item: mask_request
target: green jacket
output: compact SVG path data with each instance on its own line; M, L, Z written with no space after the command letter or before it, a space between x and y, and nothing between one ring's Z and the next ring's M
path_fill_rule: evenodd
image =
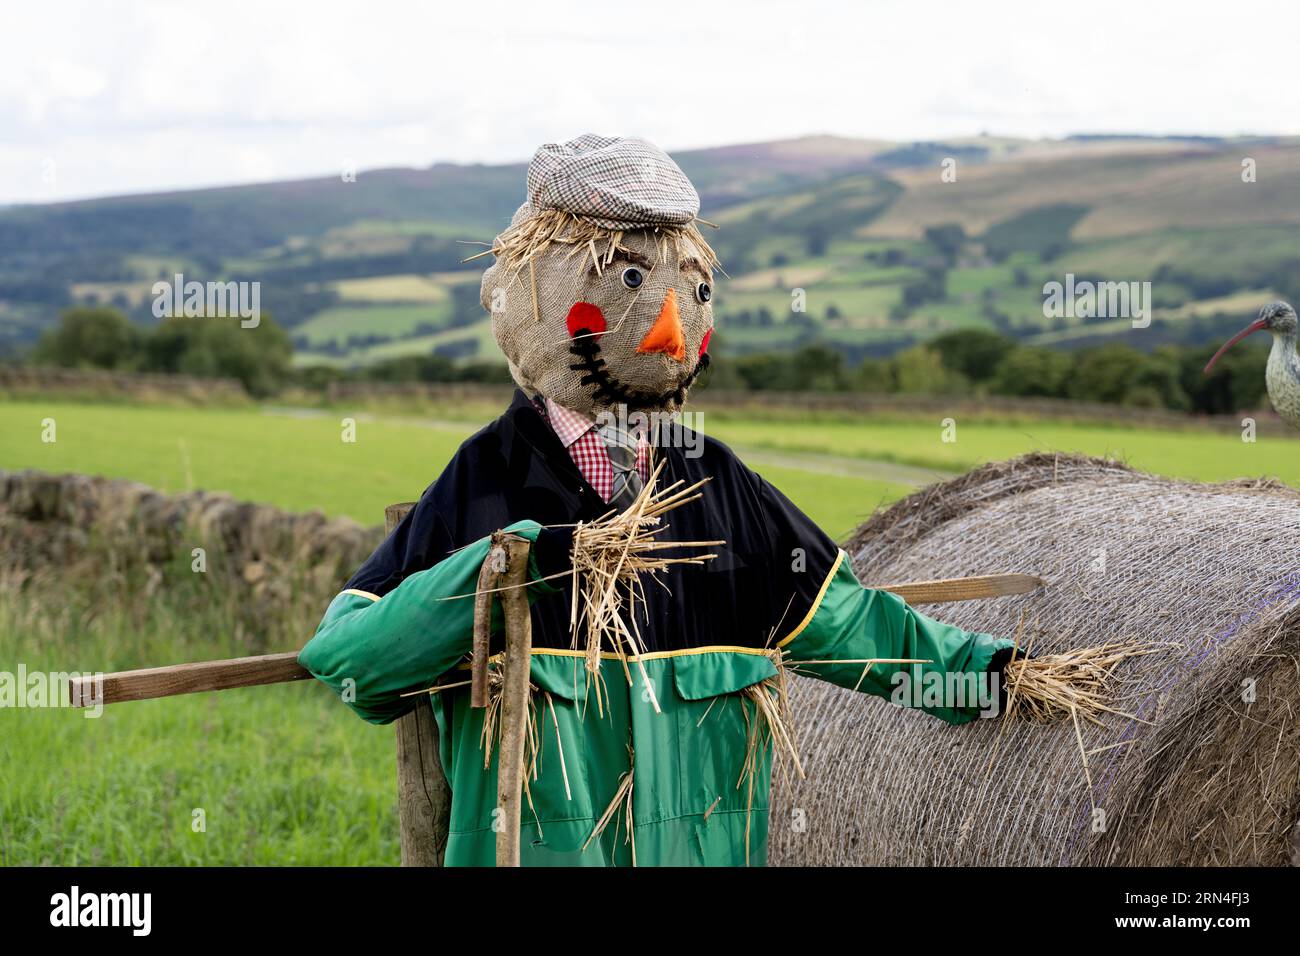
M602 660L603 708L589 692L581 652L557 647L535 647L531 663L537 752L523 813L521 857L524 865L632 865L672 865L756 865L765 863L773 745L747 691L778 675L778 657L787 668L921 709L955 725L996 709L996 694L975 683L996 668L1014 642L941 624L915 611L894 594L862 587L841 550L805 613L763 648L729 640L726 620L716 621L717 644L648 653L630 663L630 686L621 661L611 653ZM490 543L483 537L423 571L408 576L382 597L353 588L337 595L298 660L368 721L385 724L410 707L401 692L469 680L466 662L472 640L473 592ZM431 700L441 734L441 759L453 794L446 864L492 865L495 857L496 750L484 767L483 710L470 709L467 685L436 692ZM920 658L927 664L872 666L845 662L873 658ZM533 561L530 598L554 591ZM541 526L524 520L507 528L536 542ZM616 811L596 836L597 824L613 804Z

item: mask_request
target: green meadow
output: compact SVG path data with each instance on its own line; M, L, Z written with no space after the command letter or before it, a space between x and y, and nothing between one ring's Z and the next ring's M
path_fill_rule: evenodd
M345 515L367 524L380 524L384 505L418 497L460 445L491 414L483 409L436 408L428 417L335 409L191 408L13 400L0 406L0 468L89 473L136 480L168 492L199 488L300 511L318 509L331 516ZM738 449L782 453L782 465L758 468L833 536L843 538L876 507L905 495L911 486L890 478L877 462L958 473L987 461L1003 459L1034 450L1084 453L1122 458L1135 467L1176 477L1209 481L1268 475L1300 487L1300 440L1266 435L1249 444L1232 432L1124 427L1045 419L1010 422L959 420L947 435L939 417L858 421L841 414L806 419L745 417L705 409L703 430ZM42 421L55 421L56 442L42 442ZM355 418L355 442L343 441L343 419ZM833 470L820 467L827 455L839 463Z
M79 710L0 708L0 865L379 865L398 861L393 732L352 718L322 684L301 682L109 706L96 719ZM28 671L105 671L248 654L228 641L220 609L181 615L165 597L151 603L145 615L32 605L5 592L0 595L0 670L15 674L20 662Z
M357 720L320 685L304 682L111 706L96 720L70 709L0 709L0 864L392 864L398 860L393 733ZM416 497L487 414L483 408L363 413L335 409L193 408L12 400L0 405L0 468L92 473L134 479L167 491L202 488L298 510L315 509L378 525L385 504ZM1150 471L1206 480L1269 474L1300 486L1300 442L1270 437L1248 445L1232 434L1035 421L957 423L956 442L946 442L938 420L853 421L843 415L762 420L721 412L705 415L705 429L757 462L761 471L832 534L841 538L876 507L904 495L929 473L955 471L1034 449L1116 455ZM56 598L39 601L11 586L0 587L0 670L115 670L255 652L235 640L222 607L199 610L165 589L151 598L134 598L145 582L123 581L105 585L57 581ZM300 632L259 635L271 650L300 647L315 622L304 621ZM356 442L342 441L344 417L356 418ZM54 419L56 442L41 441L45 419Z
M1075 452L1121 459L1136 468L1168 476L1201 481L1220 481L1243 477L1273 477L1300 488L1300 433L1294 438L1261 435L1253 442L1244 442L1238 433L1111 426L1047 420L1008 423L956 420L950 442L939 416L930 421L908 420L860 423L843 420L820 422L768 422L721 419L710 423L708 432L734 445L776 449L810 455L829 454L896 463L959 473L986 462L1005 459L1031 451Z
M318 509L332 516L345 515L366 524L380 524L386 504L417 498L453 455L458 445L486 420L426 419L319 410L205 409L41 402L9 402L0 407L0 468L34 468L50 472L80 472L137 480L169 493L199 488L299 511ZM782 467L767 470L768 476L831 533L841 537L878 504L908 492L905 485L863 477L831 475ZM54 419L56 441L42 442L43 420ZM355 442L343 441L344 418L355 419Z

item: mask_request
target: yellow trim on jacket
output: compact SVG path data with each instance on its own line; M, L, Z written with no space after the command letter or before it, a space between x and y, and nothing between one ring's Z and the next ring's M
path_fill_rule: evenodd
M844 551L840 549L836 559L821 586L816 597L802 620L789 635L777 643L778 648L784 647L795 639L807 626L811 621L819 608L834 577L841 565L846 555Z

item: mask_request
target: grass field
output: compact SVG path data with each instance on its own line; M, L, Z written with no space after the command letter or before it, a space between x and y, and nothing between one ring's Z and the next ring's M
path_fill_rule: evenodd
M68 709L0 709L0 864L392 864L398 859L392 730L365 724L346 712L324 687L312 682L117 705L95 720ZM24 401L0 404L0 467L95 473L132 478L171 492L197 486L295 509L315 508L377 525L385 504L416 497L486 414L446 408L426 419L357 415L357 442L340 441L342 411L194 409ZM1036 448L1122 455L1141 468L1191 478L1216 479L1268 473L1300 486L1300 441L1273 439L1245 445L1230 434L1089 426L1043 421L1028 424L958 423L957 442L944 443L938 421L755 420L706 414L705 429L755 459L780 460L780 465L758 468L830 532L840 538L875 507L910 491L903 466L955 470ZM79 582L67 582L67 593L42 603L0 586L0 670L110 670L244 654L218 606L196 614L165 588L150 602L85 599ZM301 632L265 635L271 649L300 647L315 622L304 622ZM42 419L56 420L57 442L41 442ZM133 595L137 585L126 581L111 591ZM202 811L206 830L194 831L195 811Z
M46 402L9 402L0 407L0 467L82 472L137 480L168 492L202 488L295 510L317 510L374 524L387 503L416 498L484 418L460 421L454 408L429 419L337 412L242 409L197 409ZM915 419L857 422L840 417L809 421L749 419L705 412L705 431L740 449L766 449L811 458L808 470L787 466L759 469L832 535L843 537L875 507L907 493L908 485L880 478L870 463L885 462L952 473L1035 449L1120 457L1139 469L1204 481L1269 475L1300 487L1300 440L1264 437L1247 444L1231 433L1114 427L1044 420L1029 423L957 422L955 441L945 442L941 422ZM824 455L863 460L861 473L828 474L810 463ZM342 419L356 415L356 442L342 441ZM57 442L41 442L42 420L55 419Z
M381 523L384 505L418 497L472 430L469 426L426 427L363 419L357 423L356 443L342 442L341 417L272 415L255 410L120 407L48 403L8 403L0 408L0 462L7 468L36 468L53 472L73 471L134 479L171 493L200 487L299 511L318 509L332 515L348 515L368 524ZM57 422L57 442L47 444L40 441L40 421L48 416Z
M133 479L170 492L201 488L301 511L318 509L330 515L346 515L367 524L380 524L385 504L418 497L477 425L469 422L416 420L358 415L355 443L342 442L342 418L348 413L320 414L267 413L257 409L194 409L12 401L0 407L0 467L82 472ZM768 475L832 534L844 535L876 505L907 492L906 486L864 477L828 476L781 467ZM54 418L57 441L41 442L41 421Z
M324 310L296 328L294 334L305 339L314 347L336 343L345 344L350 336L365 334L394 338L407 335L419 325L441 326L451 319L451 304L449 295L440 300L416 304L374 305L349 305Z
M112 706L94 720L67 708L0 709L0 865L245 865L365 865L394 863L398 858L393 733L349 717L323 685L304 682ZM227 642L219 610L200 615L174 613L166 596L149 606L143 621L128 615L84 615L12 601L6 592L0 596L0 669L14 674L20 661L28 671L111 670L249 653ZM195 810L202 811L205 829L195 831Z
M1208 481L1270 476L1300 488L1300 439L1261 437L1252 444L1231 433L1111 427L1045 420L1017 425L984 422L956 423L956 441L945 442L942 423L909 421L855 423L846 421L798 423L733 421L715 415L707 431L733 444L815 454L837 454L951 471L963 471L987 461L1004 459L1032 450L1074 452L1120 458L1137 468L1176 477Z

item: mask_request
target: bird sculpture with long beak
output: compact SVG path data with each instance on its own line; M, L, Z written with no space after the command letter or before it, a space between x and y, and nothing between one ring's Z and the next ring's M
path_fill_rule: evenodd
M1223 345L1207 363L1204 371L1207 375L1219 359L1228 349L1247 336L1257 331L1269 331L1273 337L1273 344L1267 363L1265 376L1267 389L1272 405L1280 416L1291 425L1300 428L1300 356L1297 352L1297 316L1293 306L1283 301L1273 301L1262 308L1257 319Z

